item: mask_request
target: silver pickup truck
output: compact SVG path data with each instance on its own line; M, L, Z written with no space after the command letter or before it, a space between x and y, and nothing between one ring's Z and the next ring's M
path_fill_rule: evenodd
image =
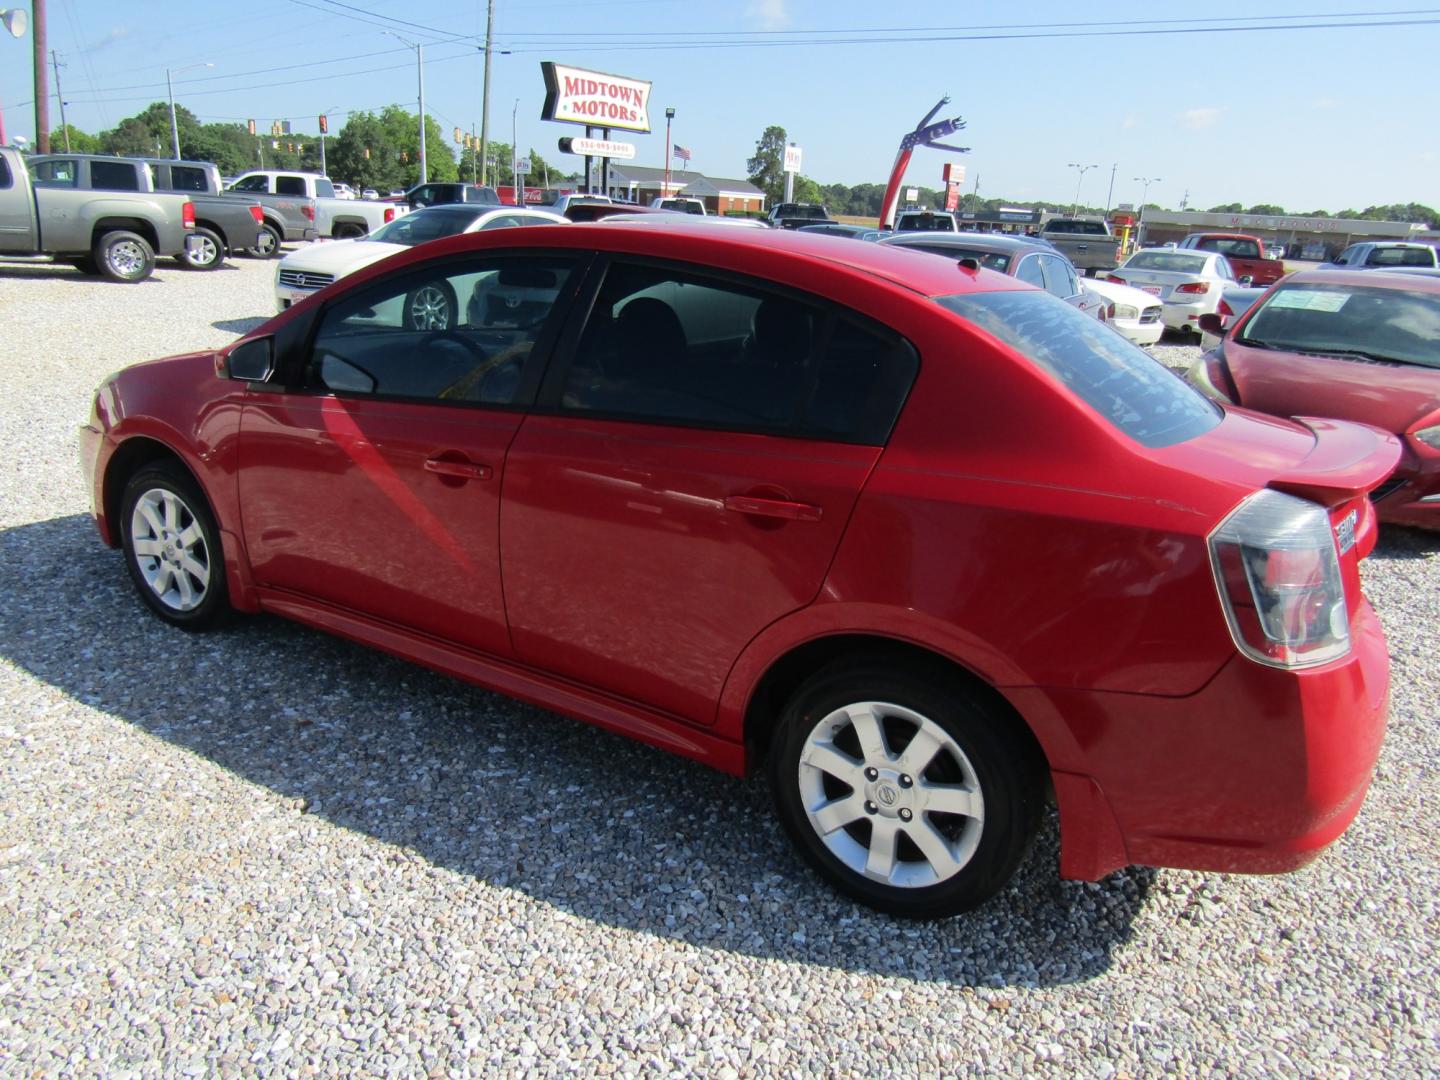
M257 196L287 196L314 199L316 214L315 225L321 239L353 239L368 235L394 218L399 210L394 204L337 198L330 179L317 174L274 170L254 170L239 175L227 190Z
M68 263L87 273L99 274L119 282L140 282L151 275L157 255L176 256L194 243L194 206L186 196L150 192L85 190L74 164L44 163L33 176L24 157L13 147L0 147L0 261L27 263Z
M1093 271L1113 269L1119 265L1119 237L1112 235L1105 219L1076 217L1072 218L1053 218L1044 222L1039 237L1050 243L1068 257L1075 267L1093 276Z

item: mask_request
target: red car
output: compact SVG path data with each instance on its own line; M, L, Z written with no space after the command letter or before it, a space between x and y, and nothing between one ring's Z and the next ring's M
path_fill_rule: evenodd
M1228 331L1218 349L1202 357L1190 370L1189 380L1213 398L1270 414L1328 416L1367 423L1397 434L1403 448L1397 470L1372 496L1380 521L1440 530L1440 278L1380 271L1313 270L1292 275L1254 304Z
M767 762L779 818L806 858L849 896L897 914L941 917L979 904L1010 879L1051 797L1059 805L1062 875L1093 880L1130 863L1272 873L1306 864L1358 813L1379 751L1387 713L1387 647L1357 571L1377 535L1366 493L1390 473L1400 452L1392 436L1343 422L1278 420L1219 408L1098 321L1017 280L922 253L773 230L595 225L460 235L392 256L307 299L228 347L126 368L101 385L81 443L101 539L120 548L142 600L167 623L200 630L236 611L278 613L741 775Z

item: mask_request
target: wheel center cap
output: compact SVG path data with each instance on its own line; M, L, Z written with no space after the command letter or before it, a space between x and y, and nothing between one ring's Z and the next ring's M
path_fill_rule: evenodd
M902 809L913 809L911 791L902 786L899 780L899 774L888 770L881 772L877 778L866 785L866 798L877 807L880 816L897 817Z

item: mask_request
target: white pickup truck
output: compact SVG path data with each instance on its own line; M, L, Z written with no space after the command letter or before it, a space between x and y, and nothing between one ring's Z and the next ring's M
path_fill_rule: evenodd
M283 195L314 199L316 208L316 229L319 237L326 239L352 239L366 236L405 210L391 203L344 199L337 196L332 183L328 178L312 173L266 170L254 170L239 175L227 190L259 195Z

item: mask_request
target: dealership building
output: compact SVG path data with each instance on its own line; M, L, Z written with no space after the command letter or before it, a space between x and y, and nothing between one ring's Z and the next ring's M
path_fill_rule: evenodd
M1193 232L1237 232L1259 237L1265 243L1277 243L1284 247L1286 258L1322 260L1332 258L1352 243L1367 241L1393 241L1434 242L1435 233L1410 223L1358 219L1247 214L1163 211L1147 207L1141 216L1139 236L1142 246L1155 246L1178 241Z
M696 198L704 203L709 214L764 212L765 196L763 191L747 180L712 177L693 171L670 170L667 187L665 169L635 166L625 162L611 162L607 190L610 195L646 205L662 197Z

